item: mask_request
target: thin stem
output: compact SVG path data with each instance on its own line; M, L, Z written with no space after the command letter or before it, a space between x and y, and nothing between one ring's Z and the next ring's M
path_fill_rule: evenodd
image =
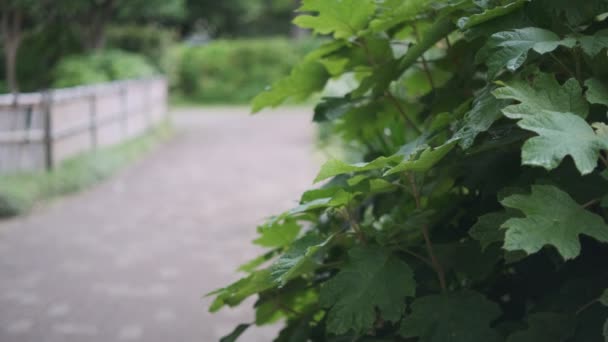
M558 58L552 53L549 53L550 56L563 68L565 72L569 74L571 77L576 78L575 73L569 68Z
M363 244L367 244L367 240L360 227L356 221L355 221L347 208L344 208L342 212L344 217L349 223L349 224L355 233L359 241L363 243Z
M600 159L606 168L608 168L608 160L601 152L599 155Z
M417 253L405 248L401 247L399 250L416 258L422 261L429 266L434 269L434 265L433 265L432 261Z
M423 54L420 56L423 67L423 69L425 73L429 83L434 92L435 88L435 84L426 59ZM420 42L420 38L416 25L412 25L414 34L416 38L417 43L419 44Z
M600 202L602 200L598 198L599 199L594 199L582 205L582 207L586 209Z
M445 272L443 267L439 261L435 253L430 236L429 228L427 224L422 225L422 230L428 255L438 278L442 292L447 292L447 285L445 277ZM421 209L422 208L420 196L413 174L409 173L408 172L407 176L411 186L415 201L417 209Z
M399 102L399 101L391 92L387 90L385 93L385 97L391 101L406 123L414 129L418 134L422 134L423 133L421 129L417 127L417 125L409 118L405 112L405 111Z
M598 302L598 299L596 298L580 307L576 312L576 315L578 315L580 314L587 309L594 305L594 304Z

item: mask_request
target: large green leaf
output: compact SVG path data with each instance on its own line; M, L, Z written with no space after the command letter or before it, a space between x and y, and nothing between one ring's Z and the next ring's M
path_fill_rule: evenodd
M509 336L506 342L564 342L573 336L576 327L574 318L567 315L554 313L543 312L530 315L528 319L528 330L517 332Z
M328 314L327 328L331 333L342 334L351 331L361 334L371 329L379 314L386 321L397 322L405 310L405 299L414 295L416 287L412 271L406 263L382 247L374 246L360 246L352 248L349 253L350 259L337 275L329 281L322 287L320 301L323 306L331 308Z
M366 27L369 20L374 13L375 9L375 2L372 0L344 0L338 1L316 0L304 0L302 5L299 11L314 12L318 12L317 16L307 15L300 15L294 21L295 24L305 28L313 29L315 33L326 34L332 34L336 39L347 38L353 36Z
M523 7L524 3L531 1L529 0L515 0L511 2L503 5L490 8L484 10L483 12L460 18L457 23L459 28L463 30L479 25L499 17L504 16L513 12Z
M492 95L490 87L483 89L475 98L472 109L466 113L462 121L460 129L455 133L454 138L459 140L460 146L464 149L470 148L479 134L487 131L493 123L502 117L501 109L506 105L506 102L498 100Z
M549 170L556 168L567 155L571 156L580 172L586 175L595 169L599 155L599 151L608 148L608 137L604 134L596 134L592 128L583 118L587 116L590 107L582 95L582 89L575 80L571 79L560 85L553 76L541 73L537 75L536 81L531 85L521 80L514 81L494 91L493 94L500 99L512 99L521 103L508 106L502 110L505 115L512 119L521 119L517 124L522 128L537 133L537 137L529 139L522 148L522 160L524 164L543 167Z
M528 115L535 115L543 111L565 112L574 113L583 118L588 116L589 106L583 95L582 89L576 80L572 79L567 80L563 85L559 84L553 75L544 73L532 74L533 81L531 83L525 80L519 79L506 83L501 83L503 86L491 92L499 99L514 100L521 104L506 106L502 111L509 118L516 119L524 117Z
M441 3L447 3L449 0L410 0L406 1L400 0L380 0L378 7L379 12L374 20L371 21L370 27L376 32L380 32L388 29L402 23L415 18L423 12L428 10Z
M597 79L593 78L586 81L585 85L587 88L586 97L589 102L593 104L599 104L603 105L608 106L608 85Z
M491 244L504 241L505 231L500 229L501 225L513 216L504 211L500 211L480 216L475 225L471 227L470 236L479 241L483 250L489 247Z
M502 226L506 230L504 249L511 251L522 250L529 254L535 253L545 246L549 245L554 246L565 260L576 258L580 254L581 246L579 240L579 235L586 235L602 242L608 242L608 226L601 217L586 210L572 199L568 194L553 186L545 185L533 185L531 195L513 195L500 201L505 207L519 210L525 214L525 218L512 218L506 221Z
M329 75L322 64L314 60L306 60L294 68L289 76L278 81L266 90L255 97L252 102L252 111L255 113L267 107L275 107L283 103L288 100L300 101L304 100L314 93L321 90L325 85L329 77Z
M250 324L240 324L228 335L221 338L219 342L233 342L237 341L240 336L252 325Z
M454 293L428 296L416 299L412 305L412 313L405 318L401 325L400 334L406 338L418 337L418 342L470 342L474 341L493 342L502 341L502 337L490 327L491 323L500 316L501 312L498 305L486 299L480 294L470 291L465 291Z
M287 219L282 222L273 222L269 225L261 226L258 230L261 235L258 239L254 240L255 244L265 247L275 247L275 248L287 246L293 241L294 241L299 233L301 228L295 220Z
M273 279L282 285L286 284L288 281L298 277L306 273L313 271L319 264L315 259L323 249L329 245L333 237L327 239L323 239L316 235L306 235L293 243L290 247L271 267L271 272Z
M581 36L577 38L583 51L590 56L593 57L599 54L604 49L608 48L608 29L604 29L597 32L591 36Z
M393 174L411 171L420 172L426 172L438 163L453 149L457 142L452 142L433 149L434 148L426 148L417 158L407 159L401 162L384 173L385 176Z
M526 60L530 51L534 51L540 54L543 54L551 52L562 46L570 48L575 46L577 40L573 38L560 39L558 35L550 31L544 29L533 27L500 32L493 34L488 41L487 45L482 49L478 55L478 62L485 62L488 67L488 72L489 78L493 78L504 68L510 71L514 71L520 68Z
M265 270L256 271L252 273L247 277L240 280L224 288L219 289L208 294L206 296L216 295L216 297L209 309L211 312L215 312L226 306L232 307L240 304L244 300L250 296L269 289L276 285L271 276L271 273L269 269L263 269Z

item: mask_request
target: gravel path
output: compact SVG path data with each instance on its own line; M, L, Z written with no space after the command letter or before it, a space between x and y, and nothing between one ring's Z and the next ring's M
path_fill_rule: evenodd
M309 110L294 109L248 117L245 109L212 108L204 110L181 110L173 117L178 131L173 139L110 180L89 190L42 205L27 216L0 223L0 342L57 342L61 341L96 342L127 341L164 342L216 341L239 323L253 321L253 313L249 306L233 310L225 309L213 316L206 311L211 299L201 298L204 293L239 278L235 267L260 253L250 242L255 236L255 226L268 216L294 205L300 193L309 187L317 168L311 143L313 134ZM241 339L246 342L270 342L277 327L252 329Z

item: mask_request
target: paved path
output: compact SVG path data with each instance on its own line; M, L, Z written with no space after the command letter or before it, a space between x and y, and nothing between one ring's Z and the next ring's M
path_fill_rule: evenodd
M207 314L208 299L201 299L202 294L239 278L235 270L238 265L257 255L259 251L249 243L255 236L255 227L263 218L294 205L300 193L309 186L316 170L311 143L313 135L308 110L290 110L247 118L244 109L216 109L181 111L174 117L178 132L173 139L136 164L121 172L111 180L82 193L53 201L38 208L28 216L0 223L0 342L83 342L142 341L149 342L216 341L238 323L253 321L253 312L248 308L221 311L218 315ZM277 327L248 331L242 342L270 341Z

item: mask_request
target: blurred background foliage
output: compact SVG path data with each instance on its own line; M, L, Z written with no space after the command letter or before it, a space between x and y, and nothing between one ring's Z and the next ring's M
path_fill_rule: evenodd
M174 98L181 102L198 103L245 103L275 80L288 73L292 66L307 52L319 44L304 31L292 28L291 21L299 4L298 0L232 0L228 1L202 0L4 0L0 2L1 26L0 46L2 46L0 77L0 92L26 92L162 74L169 78Z

